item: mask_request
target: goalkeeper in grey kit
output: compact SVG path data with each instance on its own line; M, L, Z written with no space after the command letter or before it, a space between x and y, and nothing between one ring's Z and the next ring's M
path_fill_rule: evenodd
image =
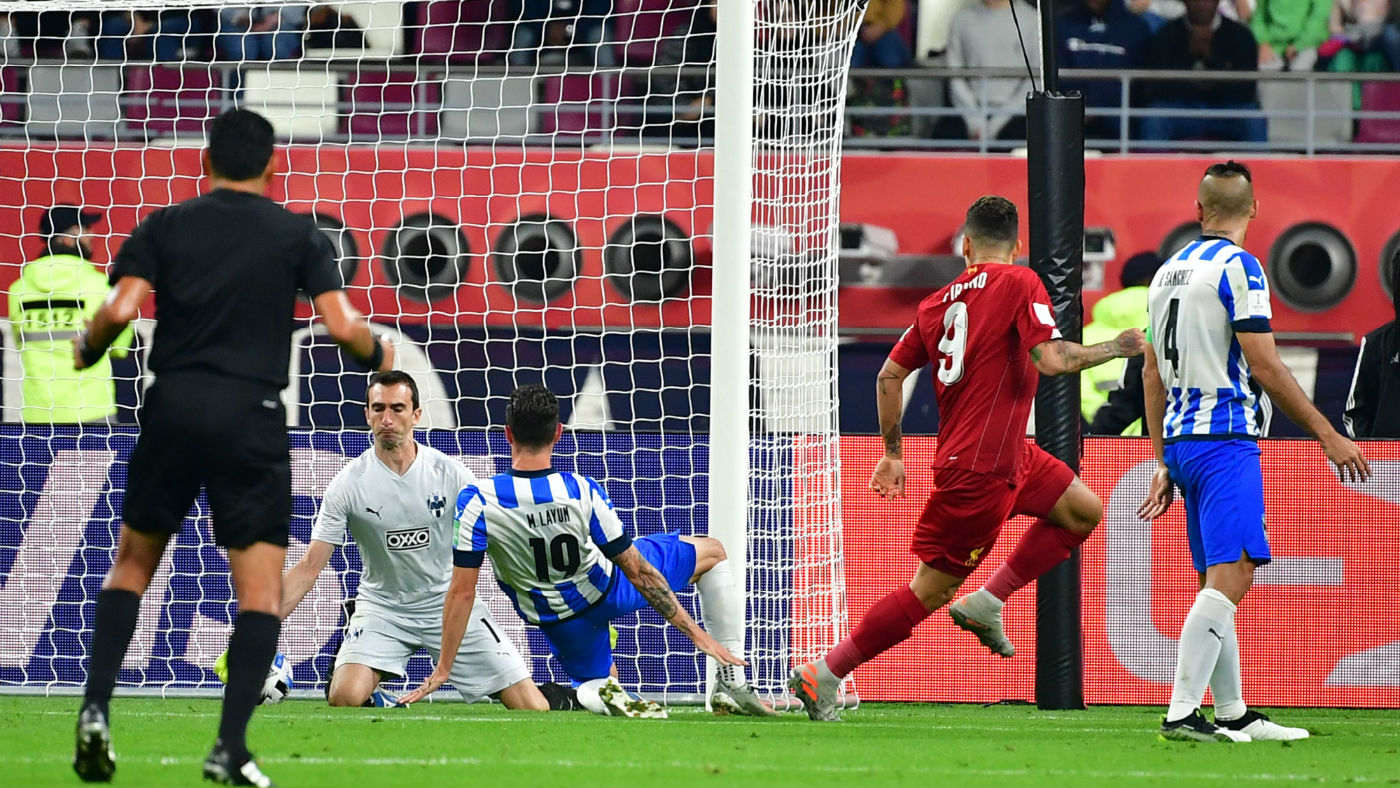
M332 706L398 706L397 699L377 688L383 678L403 676L408 657L422 647L439 659L443 601L451 574L453 503L460 488L476 483L476 478L461 462L415 440L412 432L422 414L417 383L403 371L373 374L367 391L365 415L373 434L374 445L339 471L325 492L306 554L284 577L281 613L285 619L303 599L349 528L364 563L355 607L329 683L327 699ZM564 688L548 684L554 704L541 693L513 642L499 630L484 602L472 608L469 625L457 648L451 682L467 702L493 697L510 709L541 710L570 707Z

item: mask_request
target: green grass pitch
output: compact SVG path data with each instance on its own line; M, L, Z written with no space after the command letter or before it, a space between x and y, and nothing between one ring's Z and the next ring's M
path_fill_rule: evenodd
M1314 730L1313 739L1293 744L1203 745L1160 742L1155 734L1160 708L1100 707L1081 712L1044 712L1022 706L871 704L847 712L841 724L815 724L796 712L771 721L712 716L696 708L673 708L671 720L608 719L580 712L527 715L485 705L428 702L409 709L334 709L307 699L259 709L249 739L267 774L282 786L887 786L1266 786L1400 784L1400 736L1393 711L1280 709L1277 719ZM201 762L216 730L219 706L213 699L116 699L113 707L118 786L183 786L199 784ZM70 766L77 698L0 697L0 786L79 786Z

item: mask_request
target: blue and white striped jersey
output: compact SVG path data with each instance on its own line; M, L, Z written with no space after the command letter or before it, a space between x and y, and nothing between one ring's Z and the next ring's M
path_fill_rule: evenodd
M1204 236L1188 244L1159 269L1149 289L1149 314L1150 338L1167 395L1164 434L1166 442L1184 439L1258 438L1260 434L1256 411L1259 402L1250 384L1250 372L1235 333L1272 331L1269 287L1262 267L1255 257L1224 238Z
M614 582L614 567L610 559L625 551L632 543L601 485L584 475L551 470L527 472L511 471L462 489L457 497L453 560L457 566L480 567L486 553L490 555L497 581L524 621L537 624L564 620L591 607L605 596Z

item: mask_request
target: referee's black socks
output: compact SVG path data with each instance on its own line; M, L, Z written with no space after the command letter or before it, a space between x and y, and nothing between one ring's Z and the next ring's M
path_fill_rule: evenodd
M263 612L245 611L238 614L229 643L228 660L228 680L224 698L219 734L219 738L224 748L237 758L243 758L247 756L246 730L254 710L261 698L262 689L275 656L281 621L277 616Z
M95 616L93 637L89 653L88 681L85 689L84 706L96 705L106 715L117 678L136 625L142 596L134 592L118 589L104 589L98 593Z

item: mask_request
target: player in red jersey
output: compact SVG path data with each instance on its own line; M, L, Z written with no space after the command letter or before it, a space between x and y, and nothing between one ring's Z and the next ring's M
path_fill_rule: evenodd
M1016 206L1002 197L990 196L977 200L967 212L963 248L967 271L920 304L916 321L891 352L877 378L877 406L886 452L873 474L869 489L887 498L905 495L900 422L903 410L902 381L931 362L940 417L939 442L934 466L936 487L916 526L911 550L922 562L910 583L877 601L848 637L822 659L795 668L788 683L813 720L836 720L835 703L840 681L856 667L909 637L914 627L947 602L994 545L1004 521L1014 514L1030 514L1038 518L1006 561L983 587L949 609L956 623L977 635L993 652L1009 657L1015 652L1001 628L1000 605L1012 593L1062 561L1090 534L1102 516L1102 504L1066 465L1024 439L1039 374L1062 375L1142 352L1145 341L1141 329L1128 329L1112 341L1086 347L1060 338L1046 291L1035 272L1011 263L1020 252Z

